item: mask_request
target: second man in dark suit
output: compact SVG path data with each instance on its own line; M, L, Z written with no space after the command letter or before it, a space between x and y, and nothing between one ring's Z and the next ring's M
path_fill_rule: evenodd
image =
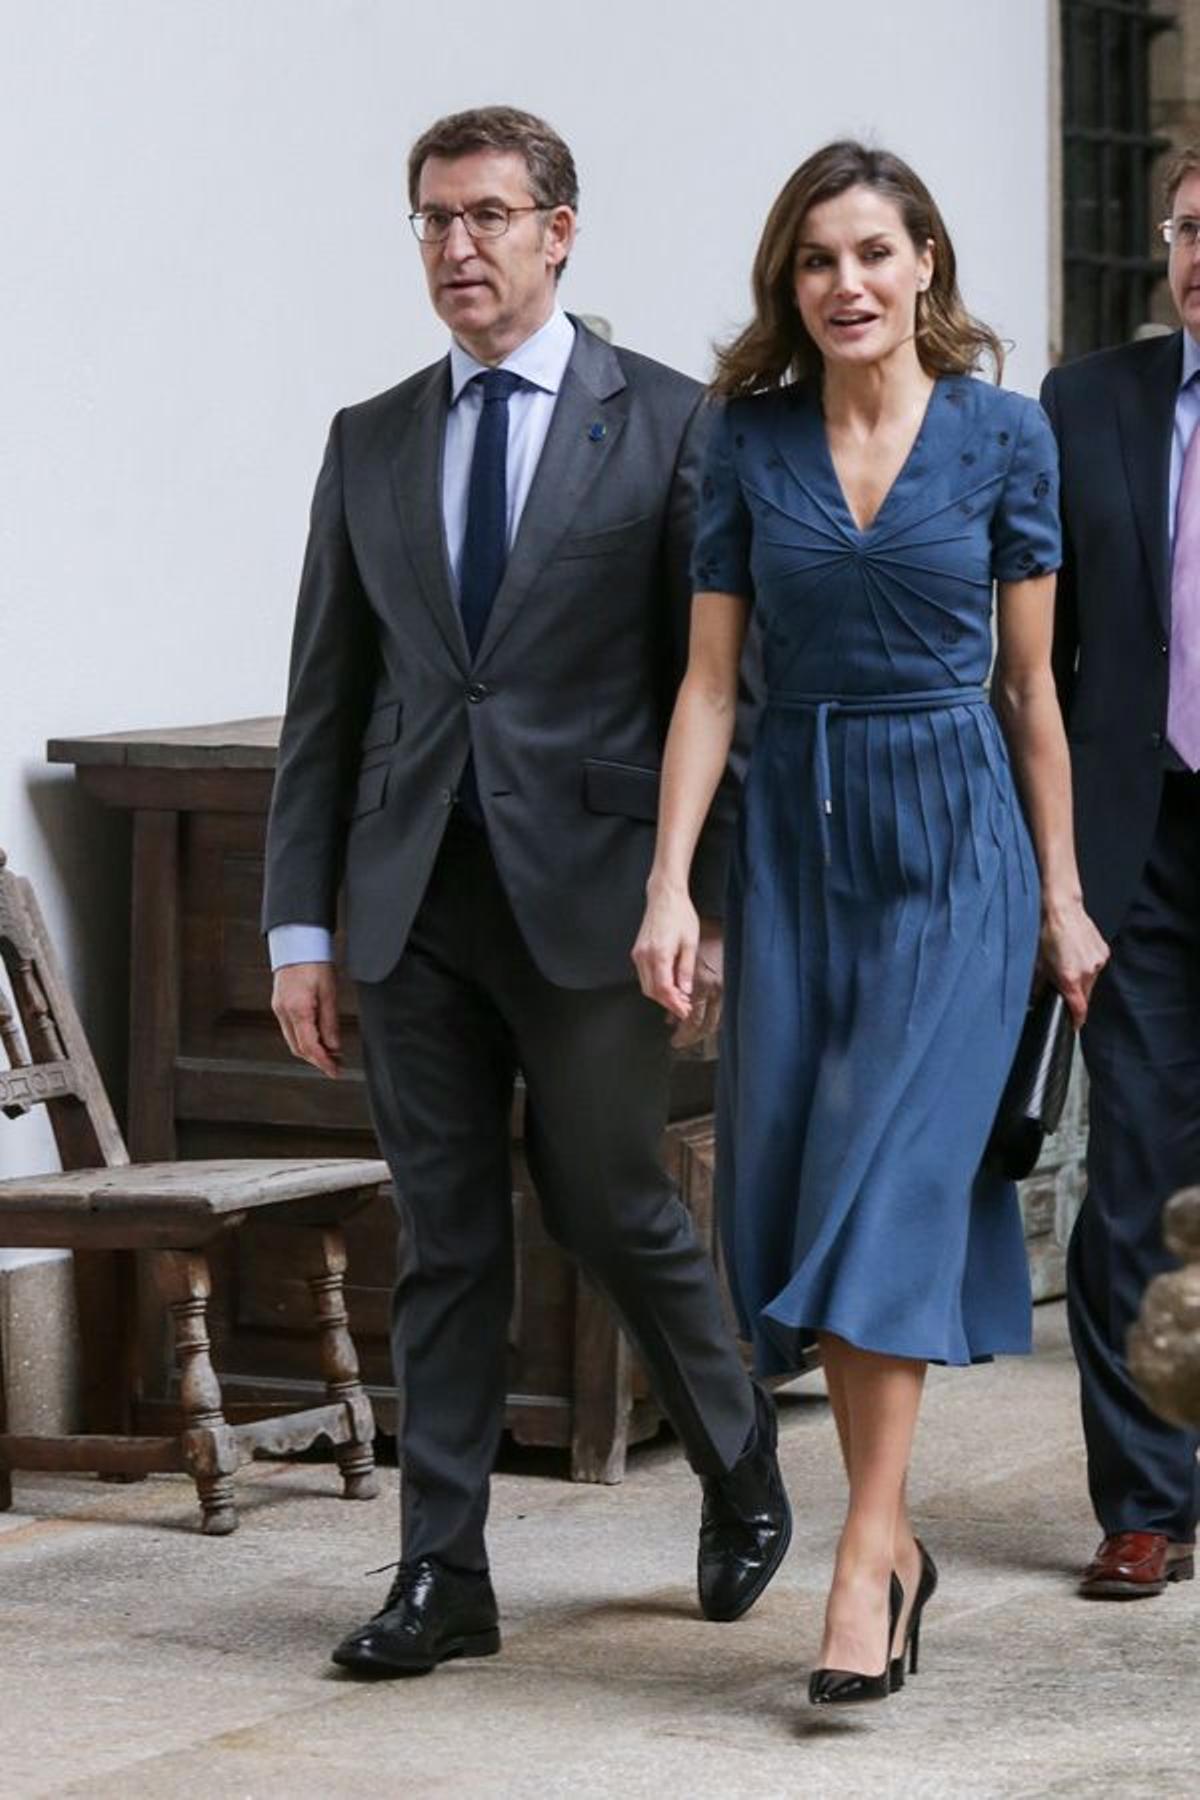
M641 1354L705 1489L700 1551L700 1605L714 1619L742 1614L774 1574L790 1532L770 1402L750 1385L722 1318L711 1267L657 1158L666 1115L669 1047L661 1014L639 994L630 961L650 863L662 741L686 653L689 550L705 420L698 385L649 359L610 348L557 306L557 284L574 241L577 191L570 150L544 122L504 107L443 118L415 144L408 164L412 220L434 309L452 333L449 357L335 419L314 500L269 833L265 915L276 973L275 1009L292 1051L333 1075L339 1045L329 939L343 869L350 973L357 981L372 1116L394 1176L403 1234L393 1345L403 1398L401 1566L381 1613L338 1646L334 1660L359 1674L400 1674L499 1646L484 1540L489 1478L503 1419L506 1328L513 1298L509 1109L518 1068L526 1081L526 1152L549 1229L606 1291ZM701 913L720 914L730 818L713 810L694 887ZM699 1003L719 966L719 926L710 924L695 979Z
M1170 1264L1159 1221L1170 1193L1200 1177L1200 144L1178 158L1167 180L1169 282L1183 330L1088 357L1048 375L1042 397L1060 445L1064 550L1056 610L1055 665L1071 750L1078 849L1085 902L1111 943L1111 960L1096 989L1081 1040L1091 1082L1087 1193L1069 1245L1068 1308L1080 1374L1091 1499L1105 1536L1080 1585L1087 1597L1119 1599L1159 1594L1172 1582L1192 1577L1200 1490L1196 1435L1155 1418L1136 1390L1126 1362L1126 1337L1148 1281Z

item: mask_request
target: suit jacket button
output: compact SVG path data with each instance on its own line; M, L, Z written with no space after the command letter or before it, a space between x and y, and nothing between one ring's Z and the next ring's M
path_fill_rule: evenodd
M1160 731L1155 731L1150 734L1150 743L1152 747L1159 748L1163 745L1163 735Z
M1160 641L1160 654L1165 655L1169 655L1169 645L1167 641Z
M448 788L443 788L440 793L439 797L442 804L448 807L453 805L455 798L454 792Z
M466 689L466 697L469 703L478 704L488 697L489 689L484 683L473 683Z

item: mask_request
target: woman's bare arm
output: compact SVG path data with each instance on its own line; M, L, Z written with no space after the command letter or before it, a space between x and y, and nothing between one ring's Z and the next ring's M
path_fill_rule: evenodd
M699 922L689 895L689 875L696 844L727 760L734 731L738 694L738 673L747 624L748 602L738 595L710 592L697 594L693 600L688 666L677 696L664 755L655 858L647 884L647 908L632 955L644 993L684 1021L691 1015Z
M1053 575L999 584L998 649L992 684L993 702L1005 737L1028 820L1039 867L1042 892L1041 963L1047 975L1063 993L1077 1027L1084 1022L1092 986L1108 958L1108 948L1084 908L1074 846L1069 755L1051 665L1054 579Z

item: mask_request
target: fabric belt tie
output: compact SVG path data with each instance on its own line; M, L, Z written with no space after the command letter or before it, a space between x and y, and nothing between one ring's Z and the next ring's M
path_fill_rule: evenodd
M829 822L833 812L828 744L828 721L831 714L897 714L941 710L963 705L978 706L987 704L987 693L982 687L963 686L943 689L879 695L813 694L773 690L768 693L767 706L781 710L809 712L815 716L813 771L815 795L821 830L824 861L828 866L833 858Z

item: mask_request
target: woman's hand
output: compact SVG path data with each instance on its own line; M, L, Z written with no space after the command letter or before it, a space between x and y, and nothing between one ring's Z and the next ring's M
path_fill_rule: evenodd
M1085 1023L1092 987L1110 957L1108 946L1079 900L1075 899L1062 906L1044 906L1039 953L1039 973L1049 980L1064 996L1076 1031Z
M677 1027L672 1036L672 1045L678 1049L688 1048L715 1033L720 1020L723 991L724 948L722 920L702 917L700 921L699 936L693 980L691 1013L688 1019Z
M632 955L642 992L685 1024L691 1019L701 921L686 890L652 876L647 886L647 906Z

